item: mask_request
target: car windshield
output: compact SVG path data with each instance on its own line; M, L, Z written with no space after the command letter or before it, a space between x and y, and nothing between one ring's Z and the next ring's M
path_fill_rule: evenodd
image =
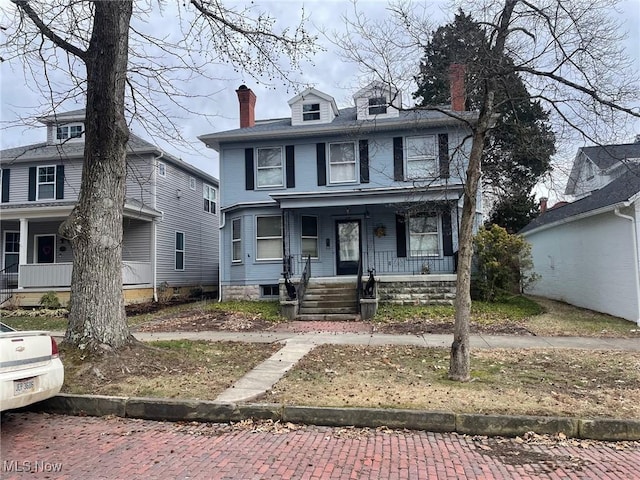
M16 330L2 323L0 323L0 332L12 332Z

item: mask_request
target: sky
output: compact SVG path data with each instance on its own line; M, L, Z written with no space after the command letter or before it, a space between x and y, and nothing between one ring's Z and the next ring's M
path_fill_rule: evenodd
M206 147L196 138L200 135L239 128L239 109L235 90L242 84L246 84L257 96L256 119L280 118L290 116L288 101L298 92L277 82L273 88L261 85L249 76L237 73L230 68L216 66L214 76L220 80L208 80L198 86L211 93L206 100L194 101L193 112L204 110L213 117L209 120L198 114L179 114L183 137L188 140L192 148L186 150L160 138L153 138L133 125L133 132L157 145L167 152L179 157L217 178L219 172L216 152ZM42 100L41 95L31 87L26 79L20 59L0 63L0 147L6 148L40 142L46 139L45 127L15 125L16 119L37 116ZM364 84L355 66L344 62L338 56L334 45L320 33L319 43L326 51L315 54L312 65L306 63L298 91L309 85L334 97L339 107L351 106L351 97ZM354 11L352 3L346 0L254 0L255 8L266 11L275 18L277 27L295 26L303 10L309 18L309 28L312 32L321 30L338 31L344 28L340 16ZM640 0L628 0L618 3L624 12L623 17L628 35L626 46L628 52L640 70ZM384 18L387 14L387 0L360 0L357 8L372 18ZM428 8L434 28L449 21L450 10L444 1L429 1ZM151 27L168 31L177 30L176 23L166 11L163 18L152 16ZM552 184L538 188L538 194L556 199L560 196L557 178ZM570 162L578 145L560 145L559 161ZM83 98L78 101L67 101L62 110L84 109ZM9 0L0 0L2 10L8 8ZM161 0L150 0L150 4L157 7ZM410 92L404 92L405 104L410 98ZM246 3L224 1L225 5ZM170 9L172 0L168 0L166 8ZM640 134L640 122L636 133Z

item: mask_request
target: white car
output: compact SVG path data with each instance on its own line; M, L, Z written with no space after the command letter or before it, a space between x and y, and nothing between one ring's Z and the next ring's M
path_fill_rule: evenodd
M64 367L59 357L57 343L46 331L17 331L6 325L0 323L0 412L21 407L55 396L61 389L64 379Z

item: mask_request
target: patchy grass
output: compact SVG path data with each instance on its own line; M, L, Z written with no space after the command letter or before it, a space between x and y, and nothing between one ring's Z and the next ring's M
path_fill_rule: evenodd
M472 352L472 381L468 383L453 382L447 379L449 352L444 349L398 346L376 347L323 345L309 353L265 396L264 401L313 406L401 408L501 414L558 415L595 417L640 418L640 354L625 352L558 350L476 350Z
M224 302L211 302L206 305L206 309L212 311L220 311L228 313L241 313L262 318L262 319L273 322L280 322L285 319L280 315L280 309L279 302L275 301L226 301Z
M65 367L65 382L62 391L67 393L127 396L144 396L168 398L182 398L212 400L246 373L279 349L280 345L231 342L180 341L153 342L125 348L117 354L89 355L74 349L62 348L62 360Z

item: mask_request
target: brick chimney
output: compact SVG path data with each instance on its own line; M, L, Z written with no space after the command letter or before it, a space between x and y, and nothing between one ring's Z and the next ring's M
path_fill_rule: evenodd
M241 85L236 91L238 97L240 110L240 128L255 127L255 111L256 95L245 85Z
M450 89L451 101L451 109L454 111L465 111L465 65L461 64L454 64L456 63L450 65L449 70Z
M541 214L545 213L547 209L547 205L548 199L547 197L541 197L539 201L539 206L540 214Z

